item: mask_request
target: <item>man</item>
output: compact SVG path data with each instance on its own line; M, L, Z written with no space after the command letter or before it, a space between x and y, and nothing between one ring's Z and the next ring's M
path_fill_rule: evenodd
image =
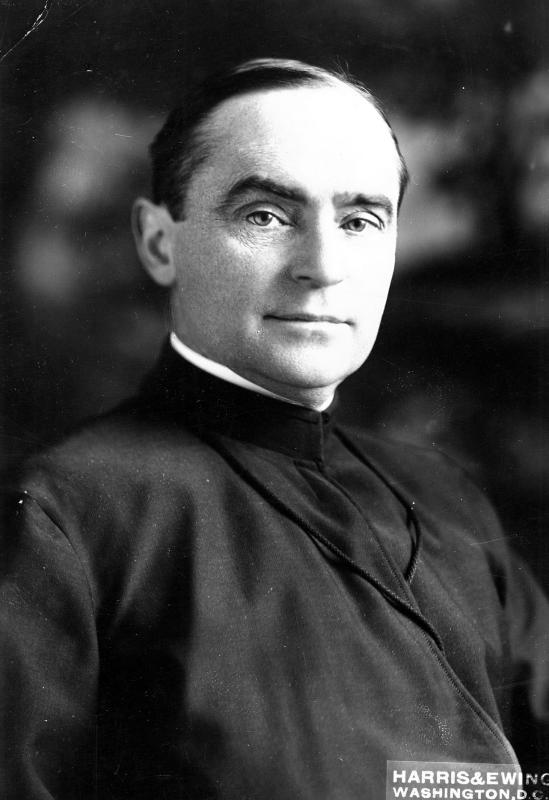
M252 61L211 80L172 114L152 145L154 197L136 201L133 220L138 252L153 279L171 289L172 338L138 397L81 429L25 467L16 501L16 528L6 544L2 614L5 746L4 798L275 798L384 798L387 760L516 763L511 743L513 686L528 690L530 719L549 719L549 606L524 571L513 566L492 509L457 467L436 454L385 443L340 429L333 420L335 389L367 358L376 337L393 270L399 202L406 183L406 169L390 127L371 95L343 78L298 62Z

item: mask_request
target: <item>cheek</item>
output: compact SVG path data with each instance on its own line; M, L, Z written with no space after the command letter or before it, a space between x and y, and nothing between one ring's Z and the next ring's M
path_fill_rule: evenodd
M355 273L355 289L362 297L374 304L384 300L388 294L394 270L394 250L390 248L378 248L368 253Z
M376 260L371 259L363 266L353 288L354 300L360 335L368 337L376 333L384 311L391 283L394 266L394 256L388 253Z
M269 292L268 285L269 281L268 254L261 248L251 246L246 242L230 237L216 236L214 231L213 235L197 237L193 242L187 242L187 247L179 252L178 289L182 303L189 307L197 309L207 308L211 314L218 314L225 319L232 318L236 324L238 317L238 311L258 305L263 297Z

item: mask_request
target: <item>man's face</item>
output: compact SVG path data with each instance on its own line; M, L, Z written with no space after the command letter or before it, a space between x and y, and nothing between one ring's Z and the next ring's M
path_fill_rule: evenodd
M185 219L175 224L173 246L175 277L172 300L175 331L189 347L272 391L311 406L328 399L337 385L363 363L374 344L392 276L396 239L396 211L399 189L399 161L389 130L375 109L353 90L345 88L307 87L254 93L226 101L213 112L205 127L210 154L191 180L185 200Z

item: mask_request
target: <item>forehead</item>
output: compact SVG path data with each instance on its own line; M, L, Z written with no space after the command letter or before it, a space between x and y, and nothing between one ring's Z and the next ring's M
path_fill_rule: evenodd
M300 87L256 92L227 100L214 110L202 128L209 154L201 170L201 183L215 182L220 188L249 174L264 174L277 180L290 181L312 195L353 191L382 192L396 198L399 190L400 164L390 130L376 108L355 90L342 84L341 88L329 86Z

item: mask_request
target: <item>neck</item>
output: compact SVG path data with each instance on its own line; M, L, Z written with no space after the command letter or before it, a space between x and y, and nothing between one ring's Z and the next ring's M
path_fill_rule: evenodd
M279 399L283 400L290 403L321 412L327 409L334 400L335 390L331 388L327 389L323 387L304 388L292 386L286 386L279 384L272 384L267 380L263 379L264 388Z
M269 396L266 392L252 391L238 384L224 380L194 365L168 344L164 349L157 365L142 384L139 402L145 413L151 413L160 424L182 425L203 438L222 436L279 452L294 458L322 461L326 455L326 448L332 427L336 399L328 411L321 412Z
M195 366L212 375L240 387L289 403L306 407L318 411L323 411L332 403L334 396L334 391L323 388L301 389L291 386L287 386L287 392L280 393L269 386L254 382L238 374L226 366L210 359L192 349L182 342L173 331L170 336L170 344L176 352Z

